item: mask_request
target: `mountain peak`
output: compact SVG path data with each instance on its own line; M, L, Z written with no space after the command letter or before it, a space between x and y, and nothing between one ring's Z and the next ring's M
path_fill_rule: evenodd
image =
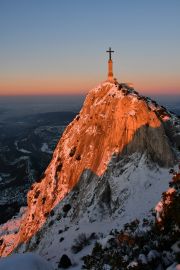
M63 200L66 196L80 181L86 172L88 172L88 178L83 178L91 182L91 177L96 176L98 182L108 171L111 163L115 164L120 160L131 156L137 154L144 157L147 162L153 162L162 167L168 167L173 165L175 161L175 155L173 151L169 140L166 134L163 117L171 117L167 111L148 98L142 97L131 87L127 84L123 83L113 83L108 81L101 84L90 91L87 96L80 112L65 130L54 152L53 157L42 178L33 185L28 193L28 208L21 222L20 230L14 239L13 244L8 242L8 237L4 237L4 241L1 247L1 254L6 255L19 244L27 241L42 227L53 208Z

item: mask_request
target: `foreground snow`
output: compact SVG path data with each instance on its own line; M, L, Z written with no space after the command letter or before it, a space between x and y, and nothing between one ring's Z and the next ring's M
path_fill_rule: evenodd
M50 264L44 259L38 255L36 254L31 253L28 253L24 254L15 254L5 258L1 259L0 260L0 270L41 270L39 269L46 270L52 270L52 268Z

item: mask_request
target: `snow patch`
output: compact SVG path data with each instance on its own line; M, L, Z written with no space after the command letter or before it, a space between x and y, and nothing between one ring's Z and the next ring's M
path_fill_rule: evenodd
M51 154L53 153L49 148L47 143L43 143L41 149L41 151L46 153Z
M8 257L0 259L0 270L40 270L40 269L47 270L52 270L52 268L50 264L44 259L40 256L36 254L31 253L28 253L24 254L15 254L11 255Z
M132 116L134 116L136 114L135 110L131 110L131 112L130 110L128 114Z

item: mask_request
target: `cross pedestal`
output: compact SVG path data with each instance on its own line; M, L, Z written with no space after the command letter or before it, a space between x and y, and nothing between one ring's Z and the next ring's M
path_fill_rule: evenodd
M114 61L110 60L108 62L108 81L113 82L113 62Z

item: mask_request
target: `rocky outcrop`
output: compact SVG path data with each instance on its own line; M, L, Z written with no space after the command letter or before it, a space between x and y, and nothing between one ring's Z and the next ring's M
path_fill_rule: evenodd
M66 129L61 138L54 152L52 160L45 172L44 178L36 182L28 193L28 209L25 217L21 223L20 229L13 244L8 245L4 240L2 256L6 255L14 249L19 244L27 241L42 227L48 216L52 215L52 209L76 186L84 174L84 172L88 172L88 178L83 178L90 182L95 179L102 179L113 159L115 164L126 158L134 153L138 153L147 157L149 161L157 163L162 167L169 167L173 165L175 161L175 155L165 132L163 121L154 108L150 105L150 101L140 97L138 93L124 85L120 85L106 82L90 91L79 114ZM107 204L111 202L111 189L108 183L97 193L101 201Z

